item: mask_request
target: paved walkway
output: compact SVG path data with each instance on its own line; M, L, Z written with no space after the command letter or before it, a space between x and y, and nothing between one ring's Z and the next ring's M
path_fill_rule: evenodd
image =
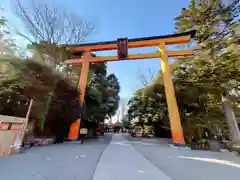
M87 140L82 144L59 144L33 148L26 150L26 152L5 157L0 157L0 180L92 180L94 173L99 161L101 155L104 151L111 139L111 135L106 135L98 139Z
M169 177L147 160L135 150L133 149L132 145L126 143L125 138L120 134L114 134L112 140L103 153L94 175L93 180L131 180L135 179L142 180L150 179L153 180L171 180L171 178Z

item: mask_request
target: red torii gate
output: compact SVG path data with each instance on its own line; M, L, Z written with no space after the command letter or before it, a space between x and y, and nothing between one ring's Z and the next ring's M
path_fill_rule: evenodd
M173 142L176 144L185 144L181 123L177 104L171 75L171 71L170 66L168 61L168 57L181 57L194 55L191 49L187 50L175 51L170 51L166 49L166 45L179 44L185 44L189 42L195 35L195 31L187 32L162 36L158 36L139 38L131 39L123 38L116 41L110 41L93 43L89 43L77 45L64 45L71 50L70 51L75 53L79 52L83 52L83 57L79 59L70 59L65 61L65 64L82 64L82 66L79 84L80 94L80 102L83 106L85 96L86 86L89 68L89 63L92 63L114 61L131 60L144 59L161 58L161 65L163 76L166 96L170 121ZM149 53L141 54L132 54L128 55L128 48L152 47L156 46L160 47L158 52ZM78 138L80 126L80 119L75 121L71 126L69 134L69 140L77 140ZM118 56L108 56L92 57L90 52L102 51L106 51L109 50L118 50Z

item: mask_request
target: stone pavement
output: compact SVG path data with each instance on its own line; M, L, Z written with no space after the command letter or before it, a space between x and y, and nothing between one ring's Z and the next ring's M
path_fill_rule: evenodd
M92 180L95 170L100 158L102 153L109 143L111 139L111 135L106 135L97 139L87 140L82 144L61 144L38 147L36 147L26 150L24 153L16 154L6 157L0 157L0 180Z
M172 180L166 174L156 167L146 159L132 147L132 145L127 143L124 137L120 134L114 134L110 143L103 153L97 167L94 175L93 180L124 180L122 179L129 180L135 180L133 179L144 180L148 179L155 180Z
M0 179L7 180L51 180L55 179L60 180L120 180L131 180L135 179L142 180L154 179L169 180L201 180L211 179L212 180L224 180L229 179L234 180L238 180L240 176L240 158L228 152L224 153L219 152L201 151L179 150L175 148L171 148L165 141L160 144L156 143L154 139L147 139L147 142L143 139L128 139L126 135L110 133L98 138L86 141L82 144L61 144L29 149L25 153L0 158Z
M232 153L228 152L217 152L198 150L192 150L172 148L168 144L164 143L159 144L154 142L145 142L141 140L139 142L135 139L130 138L125 136L129 141L125 143L132 144L132 147L168 176L175 180L192 180L194 176L194 180L209 180L207 179L216 180L224 180L228 179L235 180L239 180L240 174L240 158Z

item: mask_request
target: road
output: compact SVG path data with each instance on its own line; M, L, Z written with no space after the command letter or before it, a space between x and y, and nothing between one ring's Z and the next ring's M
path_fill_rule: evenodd
M102 138L91 140L87 140L82 144L67 144L51 145L43 147L32 148L21 154L18 154L7 157L0 158L0 179L3 180L91 180L102 153L108 144L111 139L111 135L107 135Z
M82 144L67 144L53 145L31 149L22 154L18 154L7 157L0 158L0 179L9 180L98 180L129 180L137 179L142 180L148 179L155 180L204 180L208 179L215 180L224 180L229 179L234 180L238 180L240 176L240 158L230 153L225 153L204 151L176 149L169 146L169 141L165 139L160 140L150 139L144 139L132 138L126 135L118 134L109 134L99 139L87 140Z
M227 180L225 179L238 180L240 177L240 158L233 154L229 152L215 152L195 150L181 150L169 147L168 143L169 141L165 139L160 140L150 139L141 139L128 137L129 142L135 150L145 157L149 161L162 171L173 180L204 180L208 179L215 180Z

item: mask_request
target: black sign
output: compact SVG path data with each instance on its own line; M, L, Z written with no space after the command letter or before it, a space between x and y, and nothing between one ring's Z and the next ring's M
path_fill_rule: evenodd
M117 40L118 50L118 58L121 59L127 59L128 57L128 39L126 38L121 38Z

